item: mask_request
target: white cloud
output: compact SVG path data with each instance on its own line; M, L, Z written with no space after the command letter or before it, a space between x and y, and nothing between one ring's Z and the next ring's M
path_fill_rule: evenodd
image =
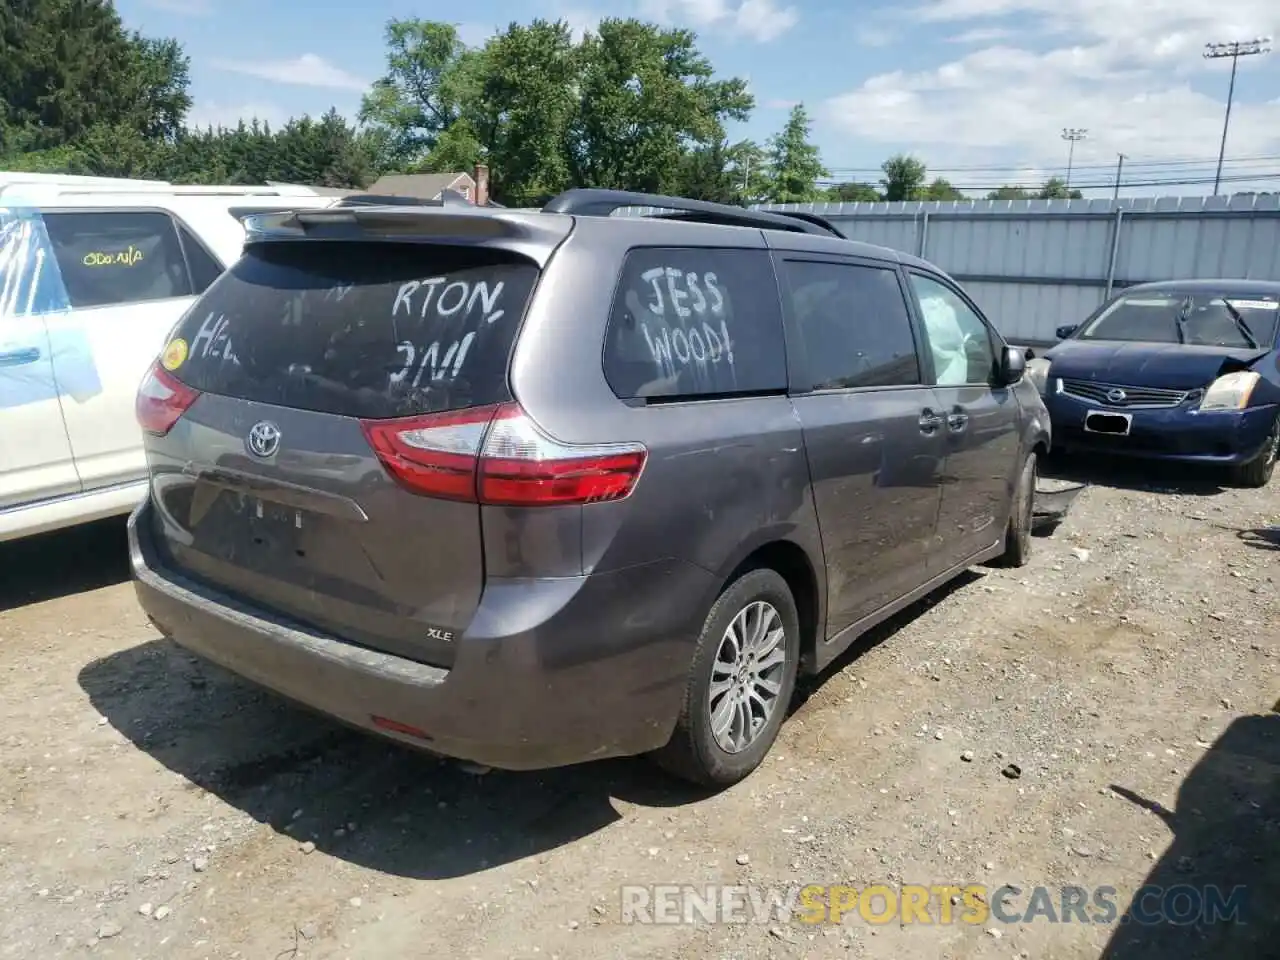
M796 6L778 6L775 0L677 0L642 0L641 9L645 16L664 23L682 23L701 30L720 30L761 43L772 41L789 30L800 20Z
M828 100L817 114L822 124L854 138L928 149L938 163L956 163L951 157L984 157L987 162L1015 161L1049 169L1065 165L1066 149L1060 138L1062 127L1087 127L1090 137L1076 146L1075 163L1114 163L1118 151L1134 157L1206 157L1211 168L1221 131L1226 85L1224 65L1207 63L1201 56L1205 40L1243 38L1271 32L1280 20L1280 5L1273 0L1065 0L931 0L909 11L914 20L968 27L954 41L992 44L920 72L894 71L869 78L861 86ZM1227 156L1280 152L1280 103L1261 103L1249 80L1251 63L1241 62ZM1049 31L1028 36L1027 21ZM1010 35L1023 38L1021 43L997 42ZM1047 37L1049 49L1030 48ZM1007 31L1014 23L1023 27L1019 35ZM1192 86L1191 73L1205 81Z
M273 129L282 126L288 119L288 115L280 108L266 102L234 104L220 103L212 101L195 101L188 115L186 125L192 129L203 129L209 127L235 127L242 119L246 124L255 119L270 124Z
M365 91L370 86L368 82L327 61L316 54L306 53L292 60L274 61L245 61L218 59L213 61L213 65L220 69L281 83L323 88L359 91Z
M948 42L958 44L966 44L970 45L1008 40L1014 36L1014 31L1006 28L994 27L970 29L959 34L948 38Z

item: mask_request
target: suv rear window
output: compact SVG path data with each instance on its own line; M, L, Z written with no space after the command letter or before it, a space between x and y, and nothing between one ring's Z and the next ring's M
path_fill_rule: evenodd
M428 246L417 244L280 241L253 245L192 307L173 335L185 345L167 355L185 359L174 367L175 376L197 390L260 402L361 418L390 418L463 408L508 400L507 366L515 334L538 275L535 265L501 252Z
M769 253L761 250L696 248L643 248L631 251L625 262L607 333L604 361L605 377L619 398L691 398L784 391L787 383L783 327L778 290Z

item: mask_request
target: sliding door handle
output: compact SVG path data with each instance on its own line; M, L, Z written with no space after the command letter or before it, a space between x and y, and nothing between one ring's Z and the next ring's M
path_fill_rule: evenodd
M927 408L921 414L918 421L921 432L926 434L930 434L941 428L945 422L944 417Z

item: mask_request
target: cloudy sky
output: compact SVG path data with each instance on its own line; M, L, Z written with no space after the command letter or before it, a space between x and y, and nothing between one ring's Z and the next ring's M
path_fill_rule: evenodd
M1279 0L834 0L471 0L452 9L466 40L475 43L513 19L562 18L582 30L604 16L629 15L691 27L720 72L748 78L759 105L751 121L733 134L764 140L781 125L791 104L803 100L814 118L814 136L834 179L876 179L879 162L898 150L912 151L958 186L977 190L1063 173L1068 158L1063 127L1088 130L1075 149L1073 181L1090 195L1109 195L1118 152L1126 154L1126 193L1205 193L1212 185L1165 183L1213 178L1231 62L1203 58L1204 44L1280 33ZM335 107L354 118L363 89L382 72L384 24L392 17L451 18L447 6L396 0L256 0L117 0L128 26L180 39L192 58L195 123L226 123L254 116L273 121ZM1241 60L1225 172L1230 189L1280 189L1280 56L1279 52Z

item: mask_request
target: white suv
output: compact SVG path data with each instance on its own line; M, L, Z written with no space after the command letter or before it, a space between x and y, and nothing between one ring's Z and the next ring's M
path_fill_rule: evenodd
M129 512L146 493L146 461L133 407L138 385L172 329L193 301L241 252L245 235L239 217L260 211L331 206L337 199L304 188L178 187L163 183L0 174L0 541Z

